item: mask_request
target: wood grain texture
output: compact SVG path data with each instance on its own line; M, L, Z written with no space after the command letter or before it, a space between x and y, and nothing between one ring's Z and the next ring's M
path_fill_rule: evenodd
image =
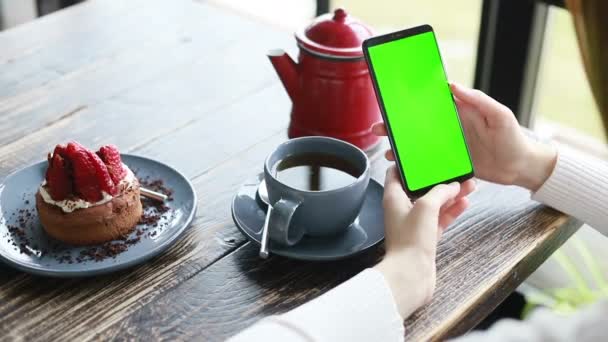
M215 182L203 176L207 171L269 139L272 147L285 139L285 130L288 120L289 104L278 83L270 86L269 80L276 77L258 44L277 45L291 38L267 31L257 23L238 21L239 30L234 34L246 36L255 32L264 32L264 38L254 43L249 39L233 45L223 42L224 49L205 55L205 62L176 66L174 72L136 86L130 91L106 100L86 102L88 106L71 115L63 115L52 124L0 149L0 166L2 179L9 172L23 165L40 159L55 143L69 139L76 139L86 144L117 143L126 152L142 153L170 163L192 178L202 200L197 213L205 219L197 219L179 246L175 246L159 263L153 262L148 271L138 269L135 275L130 272L89 281L40 280L8 269L0 277L0 315L3 319L0 328L0 336L49 338L62 331L48 328L63 321L66 327L73 327L71 338L80 337L80 330L104 315L124 312L181 281L245 241L242 236L225 236L213 218L216 213L223 213L222 207L244 177L249 177L254 164L258 165L271 148L259 149L254 160L243 164L240 172L230 171L236 178ZM192 40L201 39L200 45L194 51L213 45L213 35L191 34ZM21 316L36 312L46 312L56 319L39 316L23 320ZM102 310L90 310L105 298L113 300ZM251 51L260 58L241 60L244 51ZM213 8L197 4L190 11L214 11ZM224 15L216 15L216 20L231 23L235 20ZM267 120L264 129L251 130L261 119ZM111 75L116 81L124 78L124 73L112 71ZM154 62L160 66L172 60L157 57ZM192 257L188 252L192 245L199 255ZM69 313L80 308L83 316L74 316ZM226 133L240 137L227 142ZM194 27L201 24L192 19L188 25ZM224 202L209 200L210 194ZM184 29L189 28L182 22L176 21ZM36 115L37 124L44 122ZM165 272L149 272L160 268ZM206 231L199 238L198 230ZM156 53L163 54L161 45ZM87 88L92 95L96 89ZM225 74L227 69L237 72ZM124 300L128 292L131 300ZM71 336L68 329L63 336ZM210 83L204 79L219 80ZM9 322L14 319L18 327ZM179 52L187 56L189 51Z
M20 146L27 142L21 141L23 136L40 129L61 130L67 126L76 127L83 125L121 125L111 130L117 135L145 123L142 117L159 116L148 122L161 128L174 127L182 120L182 124L204 113L236 100L251 91L253 82L259 87L275 82L276 76L265 56L268 47L285 45L292 42L289 36L266 28L261 24L228 15L213 7L184 0L170 2L158 1L140 1L141 9L109 25L102 21L96 23L101 32L85 39L78 31L66 31L65 36L30 57L33 61L18 60L0 66L0 145L12 142ZM67 70L47 75L37 68L46 67ZM223 39L218 39L211 33L219 27L223 28ZM137 128L143 133L150 133L145 126ZM0 47L4 45L4 37L0 34ZM54 142L49 142L40 147L46 149ZM114 1L101 1L112 5Z
M233 171L233 164L227 163L194 180L195 187L201 198L196 219L180 240L163 255L142 266L116 274L81 280L51 280L40 282L35 278L26 275L15 277L0 287L0 297L10 300L0 305L3 336L22 336L27 339L36 338L42 340L69 339L84 339L99 329L123 319L132 311L152 300L174 286L187 280L215 261L244 243L245 238L233 228L229 213L229 208L225 207L242 180L250 175L270 148L285 139L282 131L239 156L240 166L249 166ZM234 178L221 176L228 173L235 174Z
M284 126L280 131L214 167L193 180L194 186L202 199L196 219L183 238L164 255L143 266L135 268L133 276L125 277L126 272L97 278L93 281L54 281L52 286L35 282L33 277L24 275L15 282L15 278L0 288L0 295L7 292L18 291L21 298L6 305L0 305L0 315L4 315L3 321L9 336L24 336L29 339L35 337L43 339L70 339L91 337L93 333L121 320L131 312L154 299L171 288L189 279L226 254L245 243L245 239L233 225L228 206L236 190L246 178L261 171L263 160L268 152L284 139ZM33 310L44 310L45 321L39 321L40 317L24 317L24 314ZM47 296L54 296L55 290L59 298L50 302ZM380 158L379 152L374 158Z
M530 200L527 191L483 182L479 190L471 197L472 207L447 231L438 248L437 272L437 288L433 301L406 321L406 340L444 339L469 330L488 314L570 235L576 231L580 223ZM210 341L218 341L232 335L265 316L284 312L314 298L376 262L381 254L379 250L342 262L318 264L292 261L277 256L265 261L258 260L255 245L248 243L153 302L148 304L100 334L102 339L120 337L170 340L175 338L196 339L200 337ZM375 167L383 171L385 164L377 160Z
M264 157L285 138L290 103L265 56L267 48L293 46L293 35L201 2L186 0L92 0L0 34L0 181L16 169L41 159L55 144L73 139L92 146L113 142L125 152L137 153L161 160L179 169L193 181L200 201L194 223L171 249L146 264L115 274L87 279L58 280L33 277L0 265L0 340L192 339L222 340L264 316L284 312L329 290L380 259L381 247L353 259L331 263L305 263L274 257L264 261L258 259L256 246L246 241L233 224L230 214L230 200L241 183L261 170ZM473 206L444 236L438 251L438 288L433 302L406 321L407 339L435 339L462 334L484 317L577 228L579 222L530 201L527 193L519 189L483 183L472 197ZM382 181L387 163L381 158L382 147L372 153L373 177Z
M194 185L201 199L196 220L180 242L159 260L155 259L149 266L149 271L138 269L136 278L129 277L125 279L124 273L118 275L98 278L94 281L54 281L51 286L37 282L36 278L25 275L18 276L17 283L14 278L0 286L0 293L5 294L10 298L12 289L19 288L21 300L0 307L0 314L4 320L3 327L12 334L53 338L53 333L61 333L63 337L70 337L69 333L78 332L80 336L81 330L70 330L81 324L85 327L102 316L105 324L121 317L116 314L132 309L131 305L137 306L187 278L244 241L243 237L235 231L229 232L222 231L230 216L225 205L243 179L249 177L254 169L259 173L265 155L277 144L285 139L287 100L280 106L280 101L264 113L272 122L267 128L275 127L269 136L260 131L253 131L246 128L252 124L246 117L242 120L246 125L234 127L231 133L239 135L240 144L225 144L218 150L216 144L220 143L226 132L218 126L210 125L213 120L194 123L186 128L180 128L157 143L163 146L173 155L172 165L179 165L180 170L193 178ZM216 113L219 117L230 118L254 106L259 106L276 96L276 86L254 94L251 97ZM198 154L179 154L181 146L198 144L199 137L184 133L191 127L208 136L205 143L210 153L203 153L194 159L202 162L193 163L191 157ZM18 319L22 313L45 308L56 318L39 322L37 316L30 319ZM233 170L233 166L222 166L225 159L239 159L239 168ZM58 302L50 302L48 297L41 295L50 292L62 293ZM101 302L107 303L95 310L90 310L87 303L97 306ZM74 308L77 303L83 307L82 313ZM47 329L47 323L59 329ZM84 298L73 294L87 294ZM157 268L161 272L149 272ZM71 314L75 309L79 316ZM146 155L154 156L153 150ZM98 291L100 285L105 291ZM105 318L105 314L113 316Z

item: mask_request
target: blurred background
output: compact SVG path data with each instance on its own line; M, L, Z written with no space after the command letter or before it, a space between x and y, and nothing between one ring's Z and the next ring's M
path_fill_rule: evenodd
M539 65L531 118L529 125L546 136L558 135L566 139L574 133L579 133L583 139L603 151L599 142L606 142L597 108L594 103L584 72L580 57L575 33L569 13L561 6L548 6L545 31ZM431 24L437 33L450 79L457 82L473 86L475 77L477 51L483 0L462 0L458 1L438 0L431 1L399 0L334 0L328 1L330 10L338 7L342 7L372 26L380 33L392 31L425 23ZM307 24L316 13L317 1L295 0L211 0L217 4L275 24L291 31Z
M450 79L471 86L475 85L475 75L484 0L462 0L458 1L440 0L421 1L411 0L323 0L208 0L212 3L281 27L289 34L296 29L308 24L318 13L342 7L376 29L378 34L424 23L430 23L436 30ZM534 129L544 136L562 141L577 146L582 144L584 149L596 151L601 156L608 156L605 146L607 140L603 132L598 111L593 101L580 58L576 37L570 16L562 6L547 6L544 31L542 41L538 43L540 52L530 109L523 124ZM5 29L24 23L35 18L78 3L84 0L0 0L0 28ZM513 15L513 9L507 9L505 15ZM527 13L521 13L521 17L525 22ZM493 68L502 68L498 62ZM522 11L530 8L522 7Z

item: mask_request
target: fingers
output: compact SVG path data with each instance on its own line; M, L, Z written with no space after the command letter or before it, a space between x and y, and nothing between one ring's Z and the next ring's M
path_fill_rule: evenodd
M454 95L454 99L459 113L462 114L467 114L476 111L475 107L469 103L462 100L458 97Z
M469 205L469 201L467 197L470 194L476 189L476 182L472 179L470 179L462 183L461 183L459 192L454 199L450 199L444 204L440 212L439 221L439 237L443 230L448 226L459 216L467 209Z
M431 189L429 192L418 200L417 203L424 207L428 207L431 209L437 210L449 201L455 199L459 193L461 188L459 182L454 182L447 185L445 184L440 184Z
M478 109L470 103L465 102L459 98L455 96L455 100L461 122L468 139L471 134L479 134L475 132L482 132L486 131L488 127L488 123L484 116L480 114Z
M460 184L460 191L458 195L455 197L460 198L465 197L474 192L476 188L476 184L474 180L470 179Z
M450 206L441 211L439 218L439 225L440 231L442 231L451 224L469 207L469 201L467 197L462 197L458 199Z
M450 88L454 96L464 103L479 109L489 100L493 100L484 93L476 89L469 88L455 83L450 83Z
M455 97L461 102L461 106L464 103L475 108L477 112L487 119L491 125L496 120L500 120L505 119L505 114L513 115L509 109L481 91L462 86L455 83L450 83L450 88Z
M391 150L387 150L385 153L385 158L389 161L395 161L395 157L393 151Z
M448 208L450 207L457 201L461 198L465 197L472 193L476 188L476 184L474 180L470 179L460 184L460 189L459 193L452 199L449 199L448 201L443 204L442 208Z
M460 190L460 184L455 182L448 185L444 184L437 185L425 195L416 201L415 205L408 214L407 218L409 224L407 234L405 238L410 245L420 249L429 255L434 255L438 236L440 236L440 225L441 213L440 209L443 205L456 197ZM456 200L452 206L459 202Z
M376 135L377 136L386 136L388 135L386 127L383 122L379 122L372 125L372 133Z
M406 213L411 209L412 205L410 200L403 189L396 167L394 165L388 168L385 180L383 203L384 209L395 210L400 210Z
M378 122L374 124L373 124L371 128L373 134L377 136L386 136L388 135L386 127L383 122ZM390 150L385 151L385 158L389 161L394 161L395 159L394 153Z

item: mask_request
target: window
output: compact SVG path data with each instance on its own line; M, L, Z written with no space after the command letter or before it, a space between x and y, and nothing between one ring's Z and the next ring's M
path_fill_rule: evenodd
M586 140L596 140L606 142L606 138L598 110L594 101L587 79L582 62L575 32L570 13L564 9L553 6L550 9L537 84L537 91L535 97L534 119L533 126L535 130L560 140L573 140L572 134Z
M472 85L474 76L478 33L481 11L481 0L441 1L437 0L425 1L401 0L379 0L375 1L361 0L332 0L331 8L343 7L381 33L389 32L422 24L430 24L435 29L439 42L442 54L450 80L467 85Z
M349 14L357 17L380 33L388 32L422 24L430 24L436 30L448 74L451 80L472 86L475 63L481 6L481 0L442 1L438 0L425 1L403 0L380 0L376 1L362 0L330 0L330 10L340 7L345 8ZM314 16L316 9L316 1L290 0L213 0L216 4L234 9L275 24L286 29L286 34L308 24Z

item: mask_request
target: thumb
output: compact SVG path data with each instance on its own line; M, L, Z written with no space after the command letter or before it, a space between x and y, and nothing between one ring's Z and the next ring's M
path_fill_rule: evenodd
M448 185L444 184L437 185L421 198L417 200L408 217L411 221L408 232L407 239L410 240L410 245L416 246L420 248L431 255L435 255L436 246L439 236L439 219L441 207L450 200L456 198L460 189L460 184L456 182Z
M428 193L419 199L416 204L421 204L421 206L434 210L438 211L441 207L449 201L456 198L460 191L460 183L455 182L448 184L440 184L431 189Z
M383 201L383 205L385 209L403 211L406 215L412 206L411 201L403 189L396 166L393 165L387 169L385 181Z

